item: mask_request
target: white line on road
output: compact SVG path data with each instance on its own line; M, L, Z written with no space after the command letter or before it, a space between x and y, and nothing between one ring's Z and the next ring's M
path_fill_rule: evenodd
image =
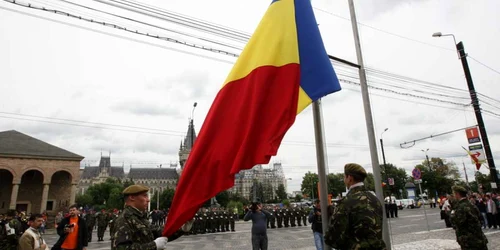
M499 233L500 233L500 231L493 231L491 232L487 232L483 234L488 235Z
M436 232L443 231L452 230L452 228L444 228L442 229L438 229L427 231L423 231L415 232L412 234L422 234Z
M397 226L399 228L404 228L408 227L417 226L421 224L407 224L409 225Z

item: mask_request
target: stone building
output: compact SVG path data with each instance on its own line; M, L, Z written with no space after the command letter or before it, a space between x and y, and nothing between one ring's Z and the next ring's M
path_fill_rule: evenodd
M152 193L158 191L162 191L167 188L175 189L178 178L178 174L176 169L177 165L173 164L166 168L159 167L155 168L130 168L129 172L125 174L124 166L111 166L111 156L101 156L98 166L86 166L82 171L80 180L78 193L83 195L87 189L92 185L105 182L107 178L114 178L121 181L130 180L137 184L141 184L149 187Z
M249 199L252 188L254 181L262 183L265 189L266 186L270 186L272 194L271 193L273 199L276 198L276 191L279 185L283 184L286 192L286 180L283 169L281 163L274 163L271 168L266 168L261 165L258 165L251 169L247 170L243 170L235 175L235 185L231 189L227 190L232 193L237 193L244 198Z
M53 215L59 211L66 208L75 202L76 191L80 176L79 175L80 162L84 157L47 143L14 130L0 132L0 213L4 213L9 209L15 209L19 211L25 211L28 213L39 213L45 211L50 215Z

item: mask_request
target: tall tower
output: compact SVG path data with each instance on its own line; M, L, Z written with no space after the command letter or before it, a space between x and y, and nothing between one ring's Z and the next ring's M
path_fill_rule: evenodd
M186 161L196 140L197 137L196 132L194 126L194 120L191 118L189 122L188 129L185 137L183 141L181 141L181 144L179 152L179 160L181 167L181 173L183 169Z

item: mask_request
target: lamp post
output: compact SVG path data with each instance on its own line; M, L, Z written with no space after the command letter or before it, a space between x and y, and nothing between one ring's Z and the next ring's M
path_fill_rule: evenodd
M462 42L457 43L454 34L443 34L440 32L436 32L431 36L436 37L450 36L453 37L459 59L461 60L462 65L465 75L468 87L478 126L479 132L483 141L485 153L490 171L490 175L494 183L498 186L499 184L499 180L488 138L477 95L475 89L472 78L467 59L467 55L465 52L464 46Z
M194 145L194 111L197 106L197 102L194 102L192 112L190 123L190 126L192 126L191 133L190 138L191 136L191 151Z
M432 170L429 159L427 152L429 149L425 149L427 150L420 150L425 153L427 162L427 165L431 173L432 171Z
M385 157L385 153L383 143L383 134L388 131L388 128L385 128L383 132L381 134L380 138L380 142L382 154L384 167L385 177L387 182L389 182L389 177L388 177L386 161ZM392 190L390 186L390 184L388 188L389 190L389 202L391 205L392 201Z

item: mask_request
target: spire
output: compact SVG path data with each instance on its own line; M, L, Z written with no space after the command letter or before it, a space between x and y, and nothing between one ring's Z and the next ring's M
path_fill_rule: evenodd
M188 126L188 130L184 141L184 148L188 150L191 150L193 145L196 140L196 132L194 126L194 120L192 119L191 118Z
M183 148L183 143L181 139L179 151L180 150L184 149Z

